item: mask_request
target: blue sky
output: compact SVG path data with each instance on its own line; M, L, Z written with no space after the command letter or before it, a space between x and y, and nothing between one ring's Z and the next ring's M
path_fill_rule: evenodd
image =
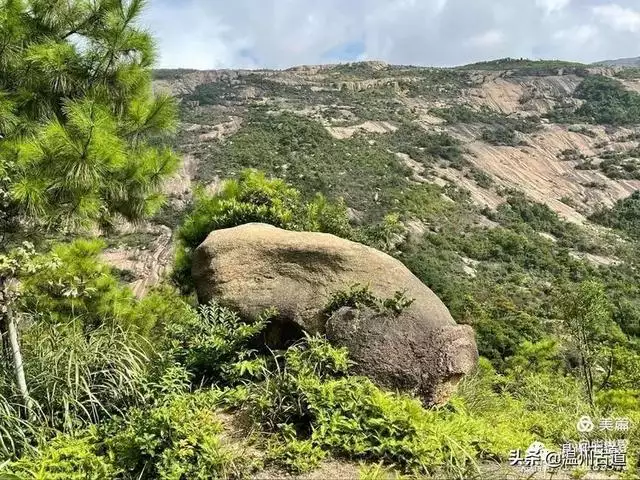
M285 68L296 65L361 60L382 60L390 63L448 66L502 57L555 58L588 62L609 58L640 56L640 0L233 0L151 0L142 23L157 36L160 54L160 67L207 68Z

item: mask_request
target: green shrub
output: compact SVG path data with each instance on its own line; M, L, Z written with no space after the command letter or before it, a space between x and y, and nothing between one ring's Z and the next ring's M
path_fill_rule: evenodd
M191 211L177 233L181 243L177 253L174 277L181 285L190 285L191 253L212 231L254 222L265 223L289 230L306 230L330 233L347 238L354 237L354 231L349 224L345 205L341 202L333 203L327 201L323 196L319 195L309 202L305 202L302 198L300 192L279 179L267 179L263 173L252 170L245 170L238 180L228 180L221 192L215 195L198 194Z
M636 191L630 196L624 199L618 200L612 208L603 208L595 212L589 219L605 226L618 229L633 237L638 237L640 233L640 191Z
M80 325L86 331L105 325L132 329L144 336L159 335L165 323L179 322L187 306L176 290L166 286L160 286L150 291L143 300L137 300L129 288L121 285L114 269L99 259L105 245L102 241L78 239L70 243L56 243L44 257L46 267L25 278L23 282L21 309L35 320L52 324L74 322Z
M319 121L289 112L272 113L267 106L251 108L241 129L222 143L202 145L196 153L199 159L197 179L209 183L214 177L223 178L235 177L246 168L260 169L268 175L282 178L301 192L305 200L311 200L318 191L333 201L342 197L350 207L367 213L367 219L377 221L387 212L392 200L390 193L406 184L405 179L411 172L381 143L370 143L369 135L355 135L348 139L335 139ZM348 97L362 102L362 111L369 116L377 114L368 110L372 101L378 102L369 92L356 92ZM381 97L383 108L387 111L389 100ZM381 191L376 201L373 190L374 186ZM384 111L381 120L389 120L388 115ZM323 105L336 103L332 101Z
M559 60L532 60L524 58L502 58L502 59L480 62L458 67L460 69L483 70L498 71L503 70L512 71L518 75L547 76L554 75L558 75L558 71L561 70L579 75L587 75L587 65L579 63Z
M218 404L219 392L204 392L170 397L165 404L151 409L134 410L125 418L108 425L104 430L105 446L116 467L124 471L124 478L138 479L182 480L219 478L224 479L242 478L248 467L248 460L225 444L221 437L223 428L214 411Z
M269 446L268 459L275 464L294 474L303 474L312 471L318 467L322 461L328 456L327 452L310 440L301 440L296 438L295 431L288 424L284 424L281 432L272 439Z
M520 117L509 116L482 105L481 109L475 109L465 105L453 105L455 106L444 108L435 108L430 111L451 124L466 123L486 125L485 129L486 133L486 141L499 141L503 144L512 145L515 141L515 131L526 133L533 133L541 128L540 120L538 116Z
M471 178L476 182L478 186L487 189L491 188L494 184L494 180L492 176L481 170L473 167L470 174Z
M396 291L392 297L386 299L382 299L375 296L366 285L355 284L350 286L348 290L342 290L333 293L323 311L324 315L328 317L338 310L344 307L360 308L367 307L381 313L386 312L395 315L399 314L413 303L414 299L408 299L402 291Z
M15 462L8 465L4 470L0 469L0 478L27 480L101 480L114 478L117 471L107 458L100 455L100 447L95 430L90 430L83 435L76 437L65 435L59 435L40 447L35 453L27 455ZM4 474L16 475L5 478Z
M335 455L356 460L381 461L415 473L445 473L449 476L461 476L477 469L476 458L503 458L509 448L522 444L528 437L522 437L513 444L506 444L515 438L503 439L504 430L493 434L493 428L469 416L462 405L455 409L426 410L417 400L404 396L381 391L367 379L347 376L348 366L346 351L329 346L325 341L316 338L289 349L284 356L284 365L278 372L271 375L250 395L248 407L254 419L266 430L285 437L286 441L278 450L280 460L298 469L300 465L290 462L297 452L306 451L318 458L319 449Z
M358 229L355 235L355 239L372 247L392 255L399 255L401 246L407 241L407 229L401 221L399 213L387 214L380 223L366 225Z
M514 130L500 126L490 129L487 128L483 129L481 137L483 141L498 146L516 146L520 144Z
M568 123L586 122L595 124L614 125L631 125L640 123L640 94L626 89L619 80L601 75L588 75L575 90L573 96L584 101L581 106L574 110L560 107L551 112L550 117L553 121Z
M413 159L420 162L427 167L440 163L455 168L459 168L466 163L463 155L465 152L461 142L445 132L434 133L425 131L422 127L412 123L406 123L389 135L384 140L393 151L407 154Z
M174 361L183 366L193 377L193 381L198 385L214 383L222 385L234 383L243 378L257 379L263 374L264 362L251 347L252 342L264 331L271 317L275 315L275 311L269 310L251 323L247 323L241 320L238 314L214 303L200 307L197 313L193 312L180 323L167 326L165 344L162 348Z
M386 215L380 223L373 223L361 228L356 228L350 225L346 205L342 200L332 202L322 195L318 194L309 201L305 201L300 192L282 180L265 178L264 173L253 170L244 170L238 179L227 181L219 194L211 195L201 193L197 195L192 209L178 232L180 243L176 255L173 277L176 282L187 289L191 286L191 258L194 249L201 244L212 231L236 226L252 222L267 223L286 230L324 232L370 245L392 253L404 239L405 230L396 214Z

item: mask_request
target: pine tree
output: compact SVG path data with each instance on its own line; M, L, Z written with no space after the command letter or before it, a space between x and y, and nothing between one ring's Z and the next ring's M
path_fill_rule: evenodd
M164 200L159 190L165 179L176 171L179 160L170 150L156 147L158 138L173 129L176 123L176 107L169 95L155 95L152 90L152 66L155 59L153 38L136 23L145 6L145 0L0 0L0 255L8 248L9 239L25 240L35 231L60 230L69 232L111 227L119 218L136 221L154 213ZM0 258L0 326L10 344L8 349L26 405L28 398L21 366L16 317L11 307L15 278L24 269L10 254Z

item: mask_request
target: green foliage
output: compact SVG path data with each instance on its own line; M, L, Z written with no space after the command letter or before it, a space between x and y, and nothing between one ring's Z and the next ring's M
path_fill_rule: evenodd
M338 310L344 307L359 308L367 307L381 313L389 313L393 315L399 314L413 303L414 299L408 299L402 291L396 291L392 297L385 299L377 298L366 285L355 284L350 286L348 290L344 290L333 293L323 311L324 315L328 317Z
M366 136L358 135L348 139L335 139L320 122L290 113L269 114L263 108L253 107L240 131L219 144L209 145L195 152L199 160L197 176L199 180L210 181L216 177L226 178L231 177L248 168L260 169L270 176L278 176L300 191L306 199L312 199L316 192L321 192L330 199L343 198L349 206L367 213L367 218L378 219L386 212L393 199L389 193L405 185L405 177L410 174L409 169L400 164L395 156L380 145L370 144ZM381 193L376 201L372 186L379 189Z
M603 76L589 76L578 87L574 93L575 97L587 101L575 113L580 116L588 119L595 123L619 125L624 124L637 124L640 120L640 94L626 90L619 81Z
M595 212L590 218L591 220L608 227L619 229L628 235L634 237L638 237L640 230L640 191L636 191L630 196L624 199L618 200L612 208L603 208Z
M401 88L406 89L411 97L430 99L453 98L458 98L461 93L463 88L473 84L466 72L447 68L414 68L405 71L405 73L418 78L410 81L400 81L399 83Z
M596 371L605 371L603 363L604 351L625 339L624 335L618 326L613 321L611 315L611 307L602 285L594 281L582 282L576 292L571 292L562 298L561 304L562 316L573 347L575 348L579 355L581 374L590 403L593 405L595 401L596 385ZM608 376L611 374L611 365Z
M268 458L271 462L281 467L294 474L302 474L310 472L317 468L324 459L328 456L328 452L323 449L310 440L301 440L296 437L294 429L288 424L284 424L280 434L276 436L269 447Z
M223 384L233 383L244 378L256 379L262 376L264 364L262 359L256 357L255 351L250 348L251 343L264 331L271 317L275 315L276 311L267 311L251 323L242 322L238 314L214 303L200 307L198 313L194 312L182 319L180 323L168 325L166 331L166 344L163 348L173 360L184 366L192 374L194 382L198 384L210 383Z
M143 338L116 328L99 327L87 335L73 324L57 325L37 324L24 332L25 371L32 398L36 405L30 421L63 431L76 431L91 423L96 423L144 401L142 390L151 360L144 350L146 342ZM7 396L15 398L15 393L4 392Z
M504 127L497 127L493 129L483 129L481 136L482 140L493 145L500 146L516 146L520 144L520 142L517 137L515 131Z
M639 322L634 305L638 298L638 291L631 286L636 284L636 272L619 266L599 269L575 258L569 254L568 248L607 255L612 251L604 249L607 241L587 233L577 226L563 221L546 206L529 201L522 195L512 192L504 203L489 217L500 224L494 228L484 228L451 221L445 216L437 223L438 231L427 232L420 241L408 245L403 251L402 260L422 281L436 292L449 308L457 321L472 324L476 330L480 354L490 359L499 370L505 370L505 360L517 353L522 341L538 342L558 323L558 314L550 307L558 302L563 285L571 285L587 278L599 278L605 284L610 297L621 299L614 306L614 315L622 329L631 333ZM556 238L555 243L541 236L539 232L550 233ZM469 273L470 264L474 270Z
M620 152L606 152L600 155L603 160L599 165L600 170L608 177L614 179L640 180L640 148L636 147L626 151Z
M498 435L492 433L492 429L469 416L463 406L450 410L426 410L414 399L381 391L367 379L345 376L348 367L344 350L336 349L319 339L308 339L306 343L290 348L285 354L283 368L269 377L249 398L249 409L255 419L268 431L276 432L284 444L271 452L278 454L277 461L298 471L310 468L322 458L324 452L356 460L381 461L415 473L443 473L450 477L460 477L477 469L476 458L502 458L509 447ZM295 455L305 451L306 459L296 459ZM514 445L524 443L521 437Z
M573 94L575 98L584 100L583 104L575 110L571 108L559 107L551 113L550 118L556 122L573 123L585 122L608 125L631 125L640 123L640 94L627 90L619 80L601 75L590 75L577 87Z
M35 320L50 323L74 321L88 330L103 325L116 325L126 328L132 328L142 335L151 336L158 334L164 324L179 321L187 306L174 290L164 285L152 291L142 300L136 300L131 290L121 285L113 269L99 259L104 247L103 241L78 239L68 244L54 244L48 254L37 257L41 266L29 275L23 277L21 309Z
M447 133L443 132L435 133L426 132L422 127L412 123L411 124L405 123L397 130L387 135L386 141L392 150L409 155L413 159L422 163L426 166L432 166L440 163L444 166L450 166L454 168L460 168L467 163L463 157L464 151L461 142L457 140Z
M183 285L190 284L191 253L214 230L232 227L251 222L267 223L277 227L292 230L320 231L337 235L345 238L355 238L355 231L349 224L345 205L341 202L332 203L321 195L317 195L312 201L306 202L302 199L301 193L280 179L267 179L263 173L252 170L245 170L238 180L228 180L220 193L213 195L201 193L197 196L191 211L177 233L182 245L177 254L174 277Z
M152 38L135 24L145 3L140 1L126 2L118 0L92 3L79 1L46 5L41 2L3 2L8 14L0 17L0 33L3 39L3 75L0 81L0 111L5 111L0 148L2 156L10 160L11 169L7 191L19 217L28 223L38 222L49 223L65 229L110 224L118 214L133 219L148 215L157 209L162 200L158 192L164 178L176 171L178 160L170 151L152 148L149 142L174 127L176 110L170 97L151 93L151 67L154 55Z
M32 402L31 408L27 413L19 406L17 389L9 379L9 372L0 371L0 454L6 458L30 451L33 443L42 442L57 431L73 433L80 432L88 425L105 420L144 400L143 392L148 370L149 357L141 348L145 343L144 339L115 329L99 328L87 336L74 325L36 325L24 331L25 372Z
M219 194L211 196L203 194L197 197L192 211L188 216L179 231L180 238L191 248L198 246L211 231L253 222L267 223L282 228L298 230L310 224L314 224L320 228L325 227L324 219L330 219L331 215L326 213L327 209L338 209L320 197L313 203L303 203L299 192L280 179L267 179L263 173L247 169L238 180L229 180ZM345 226L343 221L343 225L338 224L338 229ZM340 212L345 218L347 214Z
M197 72L197 70L191 69L153 69L153 76L154 80L168 80L177 79L183 76L184 74L195 73Z
M59 435L44 445L36 452L8 465L4 473L15 475L15 479L26 480L101 480L115 477L116 471L108 459L99 454L100 445L99 445L96 430L90 430L81 436ZM5 478L1 470L0 477Z
M487 125L482 130L481 139L493 145L502 146L516 146L521 144L516 133L517 132L526 133L532 133L536 131L540 128L540 122L538 117L517 117L504 115L484 106L477 110L465 105L456 105L446 108L432 108L431 112L451 124L466 123Z
M380 223L366 225L359 228L355 238L363 242L372 247L385 252L391 255L397 255L399 252L399 247L407 240L407 229L402 222L398 213L392 213L385 216ZM341 218L337 216L333 218Z
M204 392L170 397L165 404L149 409L133 410L126 418L108 425L104 433L106 446L115 466L123 471L124 478L141 480L146 479L177 480L218 478L223 479L242 478L248 466L248 460L225 445L221 437L223 428L214 411L218 404L219 396L216 392Z
M391 253L397 251L397 246L404 241L405 231L397 215L391 214L385 216L380 223L373 223L361 228L353 227L349 222L346 204L341 200L332 202L319 193L307 202L298 190L282 180L266 178L264 173L253 170L244 170L237 180L228 180L218 194L210 195L201 192L197 195L191 210L186 217L178 232L180 243L176 256L173 278L181 285L187 288L191 283L191 257L195 248L202 243L212 231L254 222L270 224L283 229L299 231L312 231L330 233L343 238L361 242Z
M490 189L494 184L494 180L492 176L481 170L477 168L473 167L471 170L470 176L476 183L479 186L486 189Z
M523 58L518 59L514 58L504 58L495 60L470 64L458 68L472 70L488 70L492 71L501 70L513 70L517 75L528 76L538 76L557 75L559 70L569 73L573 73L579 75L586 75L587 69L587 65L579 63L556 60L531 60Z
M634 67L628 67L622 69L615 73L615 77L617 78L626 79L636 79L640 78L640 68Z

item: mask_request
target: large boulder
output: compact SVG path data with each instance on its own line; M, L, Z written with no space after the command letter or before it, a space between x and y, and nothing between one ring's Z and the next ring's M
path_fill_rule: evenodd
M441 300L399 261L378 250L328 234L288 231L264 224L248 224L212 232L195 251L192 271L199 300L203 304L214 299L237 310L246 318L252 318L270 307L276 307L279 313L274 325L277 337L292 339L303 331L324 334L335 344L347 347L360 372L386 387L415 391L428 403L440 403L446 400L458 380L474 368L478 355L473 331L470 327L457 325ZM399 314L343 308L327 318L325 307L334 292L347 289L354 284L368 285L373 295L386 299L399 290L414 302Z

